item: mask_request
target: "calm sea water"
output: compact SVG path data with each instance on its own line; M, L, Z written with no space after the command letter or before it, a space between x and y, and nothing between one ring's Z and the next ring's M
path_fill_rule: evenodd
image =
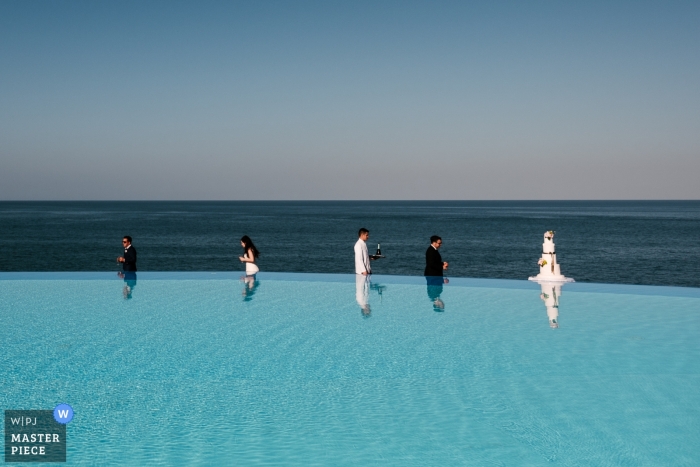
M0 271L116 271L122 235L131 235L139 255L138 267L143 271L202 271L241 270L239 238L247 233L261 250L260 266L262 271L344 273L353 272L353 247L359 227L369 228L371 250L380 241L385 259L374 262L374 271L380 274L421 275L430 235L438 234L445 240L441 255L450 265L448 276L521 279L537 274L543 231L555 229L558 258L564 274L580 282L596 282L700 287L700 201L604 202L379 202L0 202Z

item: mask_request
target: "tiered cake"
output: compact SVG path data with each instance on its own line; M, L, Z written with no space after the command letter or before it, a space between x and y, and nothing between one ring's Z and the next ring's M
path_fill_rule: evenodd
M573 279L565 277L561 274L560 267L557 261L555 246L553 241L554 231L548 231L544 233L543 253L538 263L540 270L538 275L528 279L534 281L561 282L574 282Z

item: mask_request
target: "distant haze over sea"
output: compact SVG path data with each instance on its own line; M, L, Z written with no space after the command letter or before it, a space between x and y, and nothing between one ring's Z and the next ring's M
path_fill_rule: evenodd
M700 1L667 2L573 1L548 2L390 1L319 2L215 1L5 1L0 2L0 200L287 200L598 199L700 199L700 26Z
M118 271L115 258L121 254L121 236L130 234L138 251L138 266L140 271L242 271L240 237L249 234L262 253L259 263L262 271L353 273L353 247L360 226L370 229L369 252L380 242L385 258L372 263L376 274L422 275L430 235L443 236L442 256L450 265L447 276L522 279L537 273L544 230L555 230L556 249L563 273L576 281L700 287L700 201L401 201L293 202L289 201L249 202L0 202L0 271Z

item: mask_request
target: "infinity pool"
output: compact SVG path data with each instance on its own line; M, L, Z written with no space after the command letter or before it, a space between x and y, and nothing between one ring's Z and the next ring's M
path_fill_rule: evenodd
M260 273L256 281L242 282L235 273L143 273L124 279L101 273L1 273L0 282L0 409L51 409L61 402L71 404L76 415L68 425L68 465L387 465L404 466L497 465L696 466L700 458L700 289L582 284L566 284L561 288L522 281L451 279L449 284L426 284L425 278L378 276L367 282L354 276Z

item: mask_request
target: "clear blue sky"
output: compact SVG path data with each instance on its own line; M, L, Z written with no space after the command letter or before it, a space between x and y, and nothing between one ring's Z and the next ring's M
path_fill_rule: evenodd
M35 199L700 199L700 2L589 1L507 2L268 2L145 2L13 1L0 1L0 200Z

